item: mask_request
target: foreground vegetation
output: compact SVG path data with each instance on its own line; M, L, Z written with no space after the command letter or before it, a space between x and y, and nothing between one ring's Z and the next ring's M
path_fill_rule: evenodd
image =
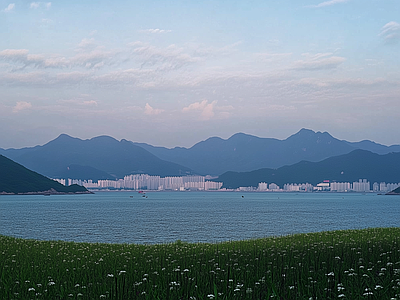
M0 299L400 299L400 228L379 228L375 229L338 231L212 244L192 244L180 242L157 245L101 244L26 240L0 236Z

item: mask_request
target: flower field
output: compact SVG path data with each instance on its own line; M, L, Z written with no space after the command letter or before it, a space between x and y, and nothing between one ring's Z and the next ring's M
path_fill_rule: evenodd
M0 299L273 299L400 299L400 228L374 228L370 229L336 231L210 244L205 243L191 244L178 241L171 244L142 245L130 244L100 244L27 240L0 236Z

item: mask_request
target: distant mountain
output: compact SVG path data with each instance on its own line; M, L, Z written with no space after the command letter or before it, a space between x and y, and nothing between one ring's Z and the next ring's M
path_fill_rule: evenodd
M146 173L152 175L171 176L188 174L192 172L189 168L170 162L165 161L148 152L148 151L125 140L118 141L111 137L105 136L101 136L86 140L75 138L62 134L57 138L42 146L37 146L32 148L14 149L3 150L2 154L32 170L52 178L94 179L92 180L122 178L126 175L138 173Z
M237 188L241 186L252 186L257 187L259 182L275 183L282 187L285 183L310 183L315 185L324 180L343 182L353 182L362 179L368 179L371 183L376 182L400 182L400 153L393 153L382 155L363 150L355 150L350 153L329 158L319 162L302 161L293 165L281 167L277 169L264 168L248 172L227 172L218 177L215 181L223 182L223 187L228 188Z
M69 186L67 187L57 182L37 173L30 170L1 155L0 156L0 194L31 194L42 193L46 194L69 193L89 193L86 188L76 185Z
M368 140L362 140L364 141L356 142L350 142L344 141L354 148L359 149L365 150L382 155L394 152L400 152L400 145L395 145L387 146L379 144L376 143Z
M288 165L292 165L301 161L318 162L330 157L346 154L358 149L366 150L380 154L387 154L391 152L400 152L400 145L386 146L369 141L353 142L336 139L326 132L316 132L306 129L300 131L284 140L280 140L272 138L262 138L242 133L237 133L227 139L212 137L196 144L190 148L177 147L170 149L163 147L156 147L148 144L131 142L126 140L118 141L112 137L100 136L87 140L83 140L63 134L54 140L42 146L19 149L0 149L0 153L33 170L52 178L101 179L110 179L121 178L127 174L146 173L151 175L170 176L179 176L189 174L211 175L218 176L228 171L247 172L264 168L276 169Z
M386 154L392 152L400 152L400 145L387 147L370 141L365 141L354 143L336 139L326 132L322 133L306 129L301 129L300 131L284 140L280 140L271 138L262 138L242 133L238 133L225 140L217 137L213 137L198 143L190 148L177 147L172 149L161 147L156 147L142 143L134 143L160 158L169 161L184 165L192 169L201 174L219 175L228 171L244 172L264 168L278 168L287 165L291 165L304 160L312 162L316 162L330 157L348 153L356 149L363 149L382 154Z

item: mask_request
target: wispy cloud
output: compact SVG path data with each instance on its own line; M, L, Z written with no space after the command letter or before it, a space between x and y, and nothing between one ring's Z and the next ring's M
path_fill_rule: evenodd
M16 113L20 112L20 111L28 109L32 107L32 104L30 102L20 101L22 102L17 102L15 106L13 108L13 112Z
M41 23L45 25L47 25L53 23L53 20L45 18L43 18L42 20L41 18Z
M290 58L292 55L292 53L255 53L254 55L257 60L265 62L272 62Z
M148 66L155 67L160 70L175 70L180 68L188 64L198 62L201 58L191 55L183 50L184 49L173 44L168 46L169 47L161 48L138 42L129 44L133 49L133 55L138 58L142 61L141 66L143 68Z
M51 2L31 2L30 4L30 8L33 9L38 9L39 7L43 7L47 9L50 9L52 4Z
M15 4L14 3L10 3L6 8L2 10L2 11L7 13L13 11L15 7Z
M400 41L400 24L396 22L392 21L383 26L381 29L381 33L379 35L383 37L387 43L396 43Z
M86 51L95 49L97 46L97 45L94 38L89 38L91 39L83 38L79 44L78 43L77 51Z
M161 109L156 109L149 105L149 103L146 103L145 107L144 112L146 115L156 115L160 114L165 110Z
M328 1L322 2L316 5L312 5L308 7L311 7L318 8L322 7L331 6L336 4L343 3L350 1L351 0L332 0Z
M156 34L167 33L171 32L172 30L156 29L146 29L144 30L139 30L139 32L146 33Z
M22 64L22 69L28 66L31 66L45 68L55 68L66 67L68 63L66 59L61 57L53 57L47 58L42 55L34 54L29 54L29 51L26 49L6 49L0 52L0 59L13 62L15 63Z
M96 106L98 105L97 101L93 100L87 100L89 101L85 101L84 100L83 105L90 106Z
M314 70L333 69L337 67L341 64L346 60L344 57L332 56L333 53L318 53L313 55L308 53L304 53L306 54L302 54L306 59L295 61L293 69L298 70Z
M105 65L110 65L114 63L116 52L99 50L98 48L91 51L78 51L76 55L70 58L68 58L58 55L30 54L28 49L6 49L1 51L0 52L0 60L11 62L15 64L13 71L17 71L22 70L28 67L32 67L40 69L51 68L56 68L63 69L61 68L82 67L88 69L99 68ZM90 50L93 46L88 42L84 42L81 46Z

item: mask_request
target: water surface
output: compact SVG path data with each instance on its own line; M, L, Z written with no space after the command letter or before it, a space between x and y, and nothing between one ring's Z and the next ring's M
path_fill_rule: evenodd
M250 193L226 192L146 192L146 198L135 192L103 192L90 195L53 195L49 197L36 195L22 196L0 196L0 234L24 238L44 240L59 240L83 242L128 243L164 243L179 240L191 242L212 242L243 239L341 229L355 229L371 227L400 227L400 197L371 194L341 193Z

